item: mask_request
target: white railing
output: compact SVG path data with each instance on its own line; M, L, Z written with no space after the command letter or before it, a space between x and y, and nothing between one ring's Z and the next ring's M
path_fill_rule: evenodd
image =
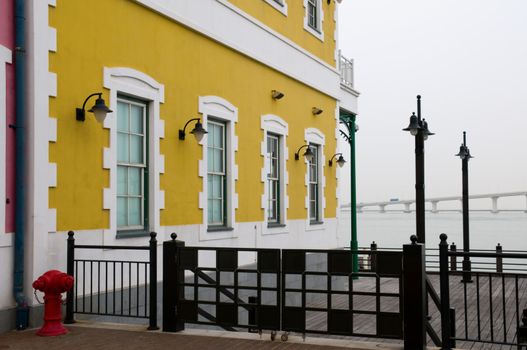
M354 83L353 68L354 64L353 59L348 59L343 56L339 49L339 67L341 84L347 87L352 88L353 88Z

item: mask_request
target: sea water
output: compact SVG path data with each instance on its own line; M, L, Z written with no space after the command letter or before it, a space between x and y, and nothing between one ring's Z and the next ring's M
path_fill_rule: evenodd
M494 249L499 242L504 250L518 250L527 251L527 213L521 212L502 212L494 213L478 211L471 211L469 215L470 229L470 249ZM357 234L359 247L368 247L374 240L380 248L396 248L410 242L409 237L415 233L415 212L408 213L400 212L370 212L357 213ZM463 239L462 212L442 212L436 213L426 212L426 248L437 248L440 241L439 236L442 232L448 235L448 244L455 243L460 251L463 246ZM343 246L349 246L351 230L350 217L350 210L341 210L339 222L338 235L339 243Z

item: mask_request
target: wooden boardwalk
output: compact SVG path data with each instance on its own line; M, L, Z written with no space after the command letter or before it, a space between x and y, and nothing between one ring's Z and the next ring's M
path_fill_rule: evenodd
M510 275L497 276L486 273L473 274L473 283L461 283L461 276L456 275L450 276L450 299L451 307L456 309L456 338L479 340L483 342L463 341L457 341L457 347L464 349L484 349L488 350L509 349L516 349L516 346L485 343L484 341L516 343L515 335L518 323L521 323L521 311L527 307L527 275L514 276ZM354 320L357 325L355 331L374 335L376 327L375 316L355 315ZM376 296L355 296L353 300L353 310L376 310ZM320 313L312 314L308 313L306 323L307 329L318 330L324 330L327 325L327 317ZM353 291L375 292L376 288L375 278L360 278L353 282ZM441 335L440 312L430 298L429 307L430 323L439 336ZM399 302L397 298L380 297L380 311L396 312L399 308ZM380 291L385 292L398 293L399 286L396 279L380 278ZM332 299L332 308L348 309L348 296L340 295ZM318 298L311 298L308 307L325 307L326 301L323 295ZM433 274L428 277L435 289L439 293L439 275ZM383 339L361 338L354 338L363 341L376 341L383 342ZM397 340L384 340L390 343L397 343ZM434 344L429 340L430 345ZM518 319L518 310L520 314Z

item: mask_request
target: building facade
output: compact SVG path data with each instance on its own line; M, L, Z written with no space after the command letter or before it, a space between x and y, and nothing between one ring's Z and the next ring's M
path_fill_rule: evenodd
M32 0L27 5L29 151L27 222L25 246L25 282L29 305L35 304L30 289L31 282L46 270L65 267L66 233L72 229L80 243L132 245L144 244L150 231L156 231L160 243L174 232L189 245L328 248L340 246L349 238L337 236L337 189L339 170L327 163L338 150L338 117L341 109L356 113L358 94L349 81L342 78L337 28L338 3L325 0L210 0L190 1L138 0L48 1ZM88 112L92 106L103 102L110 110L106 117ZM15 305L8 297L0 306L0 313ZM200 126L207 132L200 136Z

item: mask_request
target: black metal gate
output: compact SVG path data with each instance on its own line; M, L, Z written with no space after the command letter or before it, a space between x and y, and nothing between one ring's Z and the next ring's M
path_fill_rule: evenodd
M282 250L282 330L291 332L402 339L402 296L401 292L402 278L402 252L359 252L363 254L372 255L373 264L360 272L353 274L351 252L339 250ZM355 288L357 277L373 280L373 290L363 290ZM323 255L326 264L321 267L316 264L308 264L309 256ZM395 291L387 292L381 291L381 286L386 278L396 285ZM318 318L318 322L308 322ZM366 302L370 300L374 303Z
M228 330L247 329L254 331L268 330L290 332L398 339L403 339L403 296L402 292L403 274L403 252L324 250L296 250L202 247L187 247L173 235L173 241L164 242L163 303L163 331L180 331L188 323L218 326ZM351 253L368 255L370 263L358 273L352 273Z
M280 330L280 251L275 249L213 248L176 246L179 242L165 242L164 258L163 329L168 332L182 329L184 323L189 323L219 326L228 330L239 328ZM202 256L212 264L199 264ZM240 260L240 255L247 258Z

